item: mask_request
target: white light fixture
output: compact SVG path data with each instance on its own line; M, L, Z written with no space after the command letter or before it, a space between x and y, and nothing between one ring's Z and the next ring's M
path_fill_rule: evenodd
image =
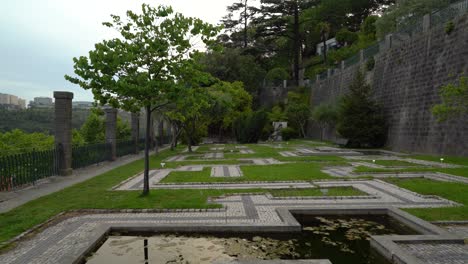
M164 168L166 164L167 163L160 163L162 168Z

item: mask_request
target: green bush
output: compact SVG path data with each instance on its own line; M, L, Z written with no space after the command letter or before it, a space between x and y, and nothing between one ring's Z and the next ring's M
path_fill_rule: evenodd
M288 128L283 128L281 131L281 135L283 140L285 141L289 141L290 139L295 138L299 135L298 134L296 130L290 127L286 127Z
M272 69L267 73L266 78L269 81L278 81L287 80L289 79L289 75L287 71L283 68L280 67Z
M450 22L447 22L445 26L445 30L446 34L450 35L453 31L455 28L455 23L454 25L453 21L448 21Z
M366 63L366 67L367 71L372 71L374 69L375 65L375 60L372 56Z
M264 129L268 122L268 114L264 111L258 111L256 112L242 113L233 123L233 127L235 136L237 141L242 144L247 143L257 143L263 133L263 129Z
M381 108L371 97L371 88L365 81L364 75L362 72L358 72L356 77L350 87L350 93L343 98L339 112L337 130L340 135L348 140L348 147L381 147L385 145L387 130L387 126Z
M354 32L349 31L347 28L344 28L337 32L335 37L338 42L342 45L351 45L358 40L358 34Z

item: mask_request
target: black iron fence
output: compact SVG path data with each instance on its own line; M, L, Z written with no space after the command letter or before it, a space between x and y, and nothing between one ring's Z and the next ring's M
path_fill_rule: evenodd
M56 148L51 150L39 151L35 151L14 155L0 157L0 191L9 191L19 186L30 184L34 184L41 179L58 174L58 162L59 152Z
M72 150L72 168L75 169L85 167L94 164L106 161L111 160L112 156L111 149L111 144L107 143L102 143L100 144L88 145L73 147Z
M116 153L117 157L120 157L131 154L135 154L136 150L135 141L133 140L127 140L125 141L118 141L116 145Z

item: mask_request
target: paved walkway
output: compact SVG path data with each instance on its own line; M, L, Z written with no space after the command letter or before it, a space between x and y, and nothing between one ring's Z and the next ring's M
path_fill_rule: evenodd
M50 177L41 182L40 184L11 192L0 192L0 213L3 213L37 198L59 191L65 188L84 181L131 162L144 158L144 154L141 153L137 155L128 155L113 162L105 162L98 165L92 165L82 169L74 170L73 175L65 177L57 176ZM165 147L160 149L160 151L169 148Z
M304 199L274 198L264 195L238 195L219 198L213 201L223 205L223 209L202 211L196 210L186 210L156 213L125 213L84 215L71 218L47 228L30 240L21 242L16 248L3 255L0 255L0 263L71 263L82 254L111 227L115 228L122 227L151 228L156 229L171 226L173 231L177 226L179 230L188 227L194 230L222 226L226 231L230 228L268 228L268 230L279 230L283 228L300 228L295 220L280 213L279 209L328 209L371 208L392 206L405 207L428 207L450 205L447 201L438 199L421 197L408 191L398 190L394 187L396 193L388 193L381 189L385 183L368 182L359 182L361 190L375 193L376 199L331 199L327 197L321 197L313 199ZM331 186L332 182L318 183L318 185Z
M255 194L237 195L214 198L209 202L222 204L222 209L202 210L197 209L175 210L143 210L138 213L128 209L124 212L103 212L72 217L47 227L29 240L20 241L17 247L0 256L0 263L72 263L85 254L110 228L145 231L196 231L231 230L239 232L244 231L301 231L301 226L288 210L294 209L299 210L371 210L397 207L402 208L426 208L458 206L454 202L434 196L421 195L380 180L354 180L350 181L336 180L331 181L259 182L210 183L160 184L160 181L172 171L200 171L207 167L224 166L222 165L188 165L173 169L164 169L151 171L150 180L152 188L177 189L236 189L259 188L271 189L280 188L317 188L354 187L367 195L332 197L273 197L269 194ZM441 264L458 264L466 258L466 245L440 240L438 244L430 244L423 242L410 244L395 244L400 249L417 258L420 263ZM142 178L137 176L117 185L116 190L126 190L141 189ZM266 159L253 163L265 165L272 164L272 160ZM222 173L232 174L229 170L233 165L226 165L228 169L223 168ZM455 231L459 240L464 233ZM215 155L206 158L216 158Z

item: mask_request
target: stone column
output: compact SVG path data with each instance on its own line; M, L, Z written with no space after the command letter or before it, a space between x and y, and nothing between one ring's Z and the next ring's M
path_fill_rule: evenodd
M327 69L327 78L330 78L332 74L332 70L331 69Z
M139 152L138 144L139 142L139 121L140 117L138 113L132 113L131 116L131 130L132 140L134 141L135 147L135 153L138 154Z
M109 109L105 109L106 117L106 126L105 130L106 138L106 142L111 144L111 159L112 161L116 160L117 156L116 150L117 132L117 109L113 108L107 108Z
M164 134L164 119L161 118L158 123L158 129L159 139L160 137L159 143L158 141L159 146L163 146L164 142L163 143L164 138L163 140Z
M428 32L431 28L431 14L426 14L425 16L424 14L423 21L423 32Z
M385 45L386 49L391 49L392 47L392 42L393 38L392 34L389 34L385 36Z
M345 68L345 61L341 61L341 70L344 70Z
M364 50L361 49L359 52L360 63L362 64L364 61L365 60L364 55Z
M55 105L55 145L59 150L59 155L58 159L59 167L59 175L64 176L68 176L72 174L72 105L73 93L68 92L54 91Z

